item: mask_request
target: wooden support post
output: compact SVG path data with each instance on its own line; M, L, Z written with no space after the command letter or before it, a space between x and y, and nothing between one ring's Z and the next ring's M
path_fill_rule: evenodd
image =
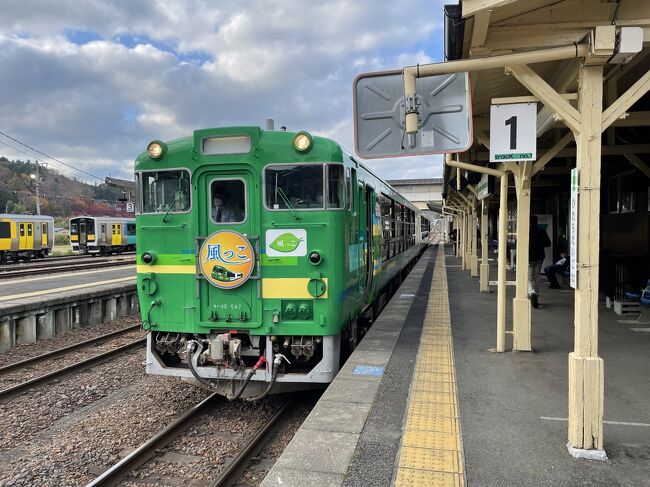
M568 446L578 449L599 450L604 458L603 443L604 365L598 354L598 300L601 157L601 131L607 127L602 110L603 85L603 66L582 66L580 71L578 108L580 116L580 131L576 134L577 156L576 162L579 182L578 211L578 281L575 293L574 322L575 327L574 350L569 356ZM607 112L613 112L611 105Z
M455 241L456 245L456 249L455 256L458 258L460 255L460 240L461 218L460 216L457 212L454 218L454 224L456 231Z
M462 269L465 271L469 269L470 248L469 247L469 231L467 230L469 226L469 206L465 204L465 208L463 212L463 256Z
M516 243L516 293L513 302L513 350L522 351L531 351L531 307L528 295L529 234L531 186L531 178L532 162L528 161L521 163L519 172L515 176L515 182L517 190L517 220Z
M508 194L508 173L506 172L500 177L500 192L498 232L498 267L497 290L497 352L505 352L506 323L506 274L507 248L506 244L507 236L507 216Z
M470 227L469 229L471 233L471 259L470 263L471 275L473 277L479 277L478 266L478 247L477 224L477 201L476 196L472 198L471 214Z
M488 206L487 202L484 198L481 202L481 220L480 224L481 240L481 254L480 277L480 292L489 293L489 278L488 245Z

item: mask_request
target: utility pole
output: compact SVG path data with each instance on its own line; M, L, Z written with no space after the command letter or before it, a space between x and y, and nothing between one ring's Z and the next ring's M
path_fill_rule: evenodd
M38 162L36 160L36 171L35 175L31 175L32 179L36 180L35 181L36 189L36 211L37 215L41 215L40 208L40 167Z

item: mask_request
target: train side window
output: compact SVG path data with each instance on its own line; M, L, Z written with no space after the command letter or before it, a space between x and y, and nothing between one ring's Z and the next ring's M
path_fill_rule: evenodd
M112 234L115 235L116 233L116 225L113 224L112 227Z
M31 237L33 233L32 234L33 230L32 224L27 224L27 236Z
M101 224L101 234L104 235L106 234L106 224Z
M184 170L171 170L167 171L149 171L141 173L141 181L142 187L140 193L142 200L142 205L143 213L179 213L189 211L191 205L190 186L190 176L188 171Z
M328 173L328 208L344 208L345 190L345 182L343 174L343 165L327 165Z
M350 181L350 189L349 187L350 195L350 204L353 209L354 210L352 211L357 210L358 204L355 204L355 198L358 198L355 195L356 192L354 191L355 185L355 181L357 178L357 173L356 169L352 168L351 170Z
M221 179L212 181L211 186L211 217L213 222L218 223L243 223L246 219L246 189L244 181L240 179Z
M127 234L132 235L134 235L136 232L136 227L135 223L127 223Z
M350 168L345 168L346 178L345 183L346 181L347 204L347 209L350 210L352 209L353 195L353 184L351 176L351 172Z
M24 224L20 224L19 227L19 235L22 237L26 236L25 235L25 226Z
M0 238L11 238L11 229L10 222L0 222Z

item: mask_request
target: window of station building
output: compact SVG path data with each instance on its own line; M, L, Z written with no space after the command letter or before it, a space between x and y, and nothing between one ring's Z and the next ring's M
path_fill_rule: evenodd
M324 194L323 164L284 164L280 165L268 166L265 170L265 202L268 209L275 210L291 210L324 209L323 193Z
M221 179L217 180L213 180L210 187L211 203L211 217L213 222L218 223L243 223L246 219L246 187L244 181L240 179Z
M0 238L11 238L11 227L10 222L0 222Z
M636 211L636 190L639 189L638 184L638 179L634 171L614 176L609 179L608 204L608 209L610 213L630 213Z
M190 175L188 170L169 170L167 171L150 171L141 173L141 207L143 213L179 213L189 211L191 203L190 188Z

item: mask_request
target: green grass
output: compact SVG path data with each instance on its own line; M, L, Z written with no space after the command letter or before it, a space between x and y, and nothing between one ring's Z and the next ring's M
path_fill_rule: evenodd
M55 245L52 251L52 255L57 256L70 255L72 254L72 250L70 246L71 245Z

